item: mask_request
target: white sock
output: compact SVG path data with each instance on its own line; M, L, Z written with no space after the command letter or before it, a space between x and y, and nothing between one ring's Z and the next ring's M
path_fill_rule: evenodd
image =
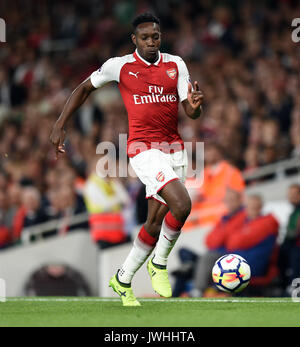
M159 238L157 243L154 257L152 260L153 263L158 265L165 266L167 265L167 259L177 240L180 235L181 231L176 231L170 228L166 225L165 221L164 219L162 226Z
M151 253L155 246L156 245L149 245L144 242L138 236L135 240L132 248L130 252L122 266L118 272L118 276L119 281L126 284L130 284L134 275L138 270L145 262Z

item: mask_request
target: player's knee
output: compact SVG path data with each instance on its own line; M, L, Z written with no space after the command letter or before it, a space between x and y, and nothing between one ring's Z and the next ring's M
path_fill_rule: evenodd
M153 237L157 238L159 236L161 228L161 223L158 223L154 221L146 221L146 223L144 225L145 228L148 233Z
M188 197L185 198L177 199L174 203L171 210L172 215L178 220L182 222L185 222L191 211L191 199Z

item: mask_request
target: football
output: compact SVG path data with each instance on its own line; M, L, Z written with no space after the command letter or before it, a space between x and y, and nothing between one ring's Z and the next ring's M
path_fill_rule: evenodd
M216 261L214 266L212 270L212 278L215 285L219 290L226 292L232 293L236 293L241 291L246 288L249 283L251 276L251 270L249 265L247 261L242 257L238 255L234 254L229 254L221 257Z

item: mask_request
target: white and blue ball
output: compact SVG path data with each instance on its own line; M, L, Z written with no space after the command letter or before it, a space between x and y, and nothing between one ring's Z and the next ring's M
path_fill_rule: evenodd
M232 293L236 293L241 291L246 288L250 281L251 275L251 270L249 265L247 261L242 257L238 255L234 254L228 254L221 257L216 261L214 266L212 270L212 278L215 285L219 290L226 292Z

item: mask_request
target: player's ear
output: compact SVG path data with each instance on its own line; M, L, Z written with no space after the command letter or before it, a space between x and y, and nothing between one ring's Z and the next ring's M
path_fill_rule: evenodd
M136 36L133 32L133 34L131 34L131 37L132 41L136 47Z

